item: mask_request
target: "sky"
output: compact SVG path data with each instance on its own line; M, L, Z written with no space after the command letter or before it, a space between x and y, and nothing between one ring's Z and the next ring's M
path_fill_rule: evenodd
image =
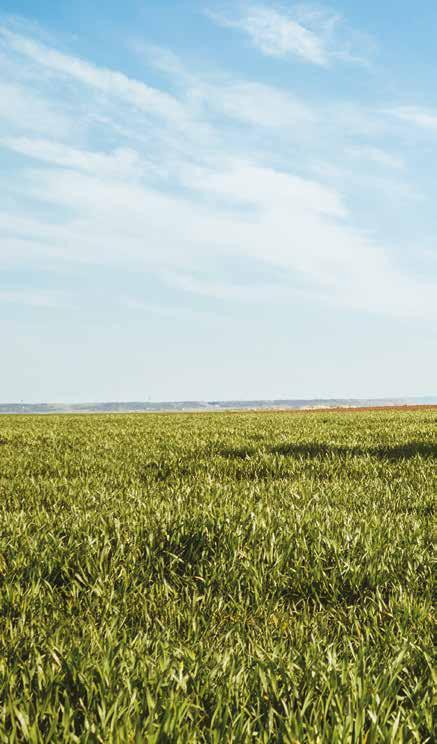
M240 0L95 0L1 0L0 17L0 402L55 402L417 396L436 395L437 356L437 128L436 49L437 2L424 0L413 10L411 0L333 0L328 4Z

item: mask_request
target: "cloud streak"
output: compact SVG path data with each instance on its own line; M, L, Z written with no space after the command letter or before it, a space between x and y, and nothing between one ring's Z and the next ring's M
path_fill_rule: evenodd
M266 56L281 57L293 54L308 62L318 65L326 66L328 62L328 56L322 40L317 35L300 24L274 10L260 6L252 8L242 20L233 24L248 35L254 45Z
M17 158L16 176L2 179L4 203L0 218L2 241L0 261L8 265L14 258L43 267L48 261L132 267L137 271L160 276L186 291L234 301L283 301L293 296L374 312L419 317L436 315L437 286L431 281L410 277L398 264L392 247L355 224L353 212L342 190L311 170L316 144L347 159L363 159L380 169L404 171L401 159L371 141L348 144L349 152L338 138L334 121L325 121L319 108L288 91L253 80L231 80L228 75L189 75L175 57L160 58L170 74L181 81L180 91L171 94L119 72L62 52L4 28L0 34L5 50L18 57L20 72L7 86L17 92L14 116L0 127L0 148L10 157ZM279 37L282 50L324 67L328 53L311 36L301 35L299 45L293 23ZM55 81L75 83L74 96L69 85L61 85L62 96L49 99L43 85L26 85L20 76L24 65L30 65L33 72L48 70ZM266 277L255 286L227 274L225 266L230 258L246 267L248 274L254 263L264 265ZM259 8L252 11L251 29L257 29L268 49L268 29L276 31L280 20ZM78 92L89 113L79 132L72 117ZM23 93L28 94L35 115L18 126ZM266 131L276 135L266 144Z
M392 116L404 122L426 130L437 132L437 111L422 108L413 106L405 106L388 110L387 113Z
M136 108L154 115L160 116L177 124L186 124L183 108L172 96L127 76L123 73L106 68L98 67L82 59L69 55L64 54L41 43L13 32L4 27L0 27L0 37L8 47L34 63L59 75L64 76L110 96L115 97Z
M344 24L342 17L329 11L303 5L297 5L288 11L273 4L243 3L240 7L240 12L233 10L228 13L209 12L208 14L218 25L240 31L249 39L253 47L265 56L280 59L293 57L302 62L325 68L335 59L345 62L363 64L367 64L366 58L352 51L350 42L345 43L339 30ZM371 46L370 41L362 36L358 40L367 48ZM358 36L350 30L348 36L354 39Z

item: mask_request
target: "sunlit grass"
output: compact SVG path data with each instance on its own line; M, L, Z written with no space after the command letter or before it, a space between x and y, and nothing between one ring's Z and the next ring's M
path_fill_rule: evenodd
M136 415L0 417L0 742L55 742L389 742L432 741L432 529L436 489L437 413L426 410L415 412Z

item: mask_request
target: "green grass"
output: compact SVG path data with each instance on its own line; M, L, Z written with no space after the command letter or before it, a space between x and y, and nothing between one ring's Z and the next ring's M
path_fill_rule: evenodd
M211 414L0 417L0 742L368 742L432 741L432 537L436 487L437 411L418 412Z

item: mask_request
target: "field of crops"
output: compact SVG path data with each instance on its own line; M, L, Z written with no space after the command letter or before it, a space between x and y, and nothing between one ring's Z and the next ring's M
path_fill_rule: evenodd
M436 490L437 410L353 412L22 416L0 417L0 742L8 742L310 742L424 742L432 740L432 524Z

